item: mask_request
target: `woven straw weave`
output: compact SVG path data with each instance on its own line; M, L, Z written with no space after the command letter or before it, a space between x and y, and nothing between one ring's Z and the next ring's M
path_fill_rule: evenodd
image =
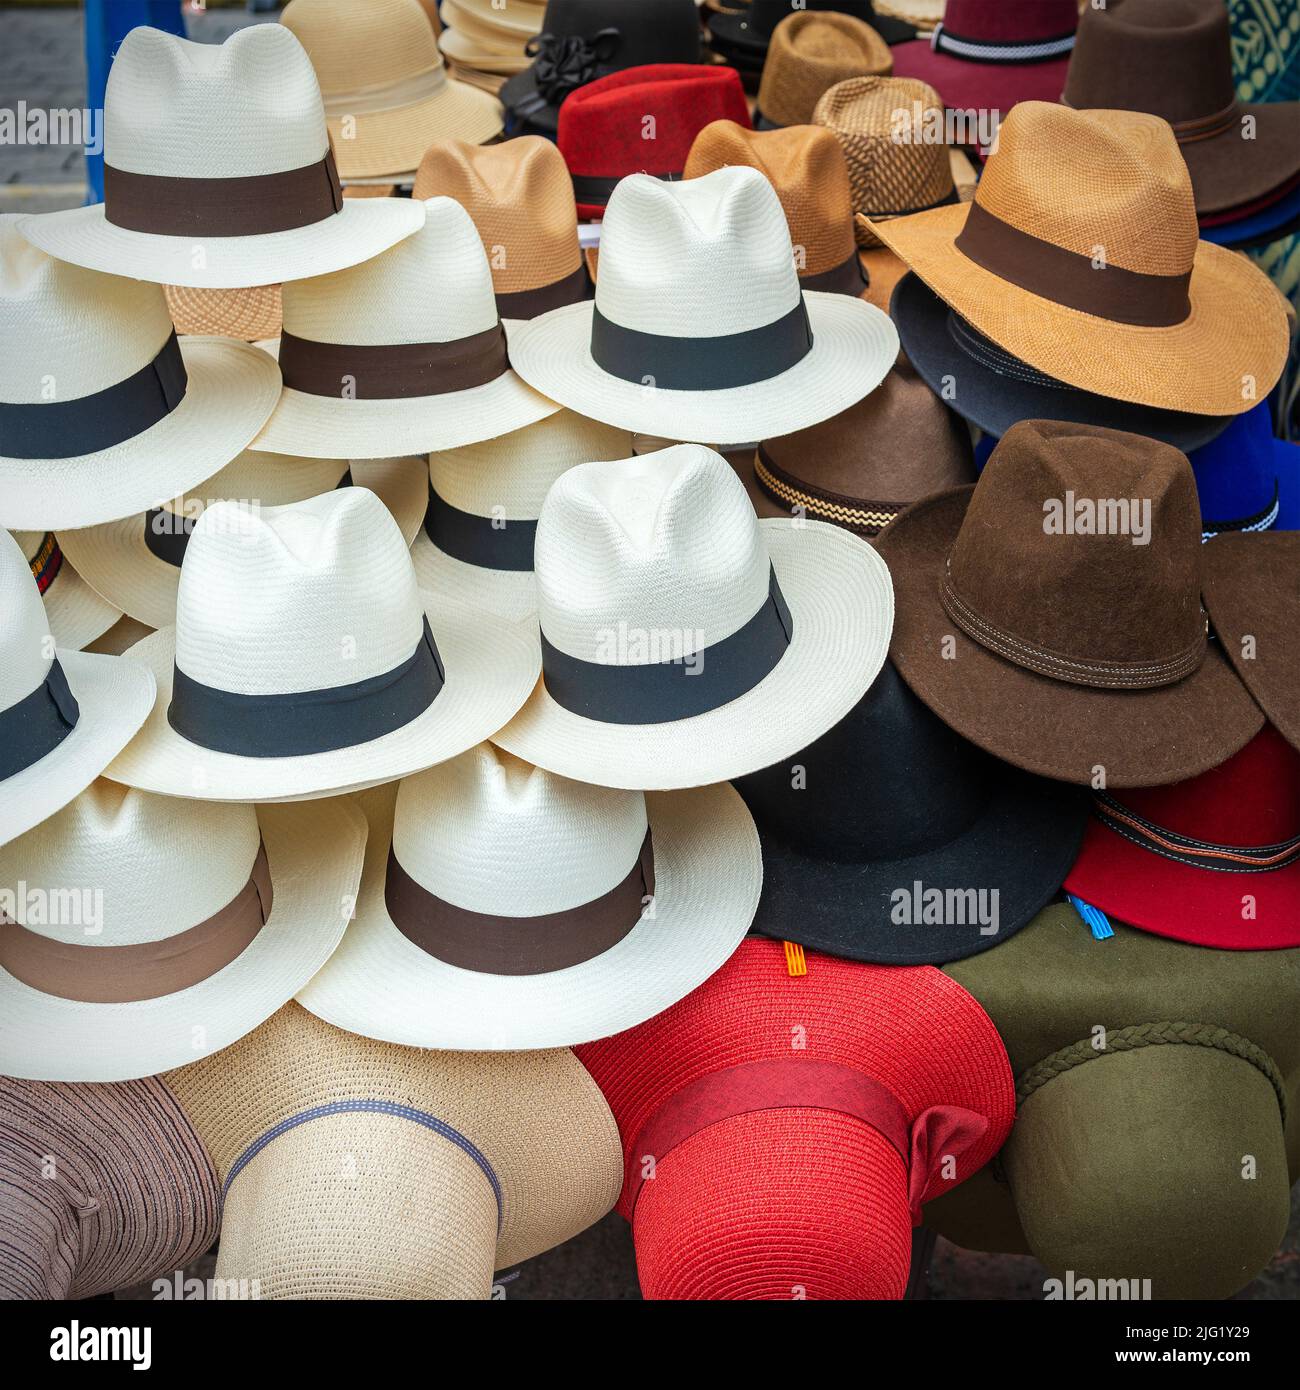
M183 334L229 336L248 342L255 342L278 337L281 331L282 313L280 285L273 285L244 289L214 290L175 286L165 286L168 306L177 332Z
M838 83L854 77L891 74L893 66L888 46L870 25L854 17L834 12L800 11L782 20L773 33L759 89L758 109L766 119L779 127L811 123L814 109L823 93Z

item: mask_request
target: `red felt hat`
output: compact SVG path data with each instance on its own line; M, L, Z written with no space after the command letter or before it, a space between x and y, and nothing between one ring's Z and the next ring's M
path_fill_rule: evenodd
M686 64L640 66L611 74L575 90L560 107L557 142L572 174L579 217L601 218L616 181L632 173L643 172L666 178L680 178L695 137L712 121L729 120L751 129L751 122L740 77L736 69Z
M891 47L895 77L920 78L936 89L949 109L1006 111L1017 102L1027 100L1060 101L1078 21L1077 0L948 0L943 21L929 36Z
M623 1034L575 1049L611 1105L624 1146L625 1181L618 1209L632 1222L640 1282L647 1299L899 1299L907 1286L912 1231L921 1203L946 1192L982 1167L1001 1147L1015 1118L1014 1086L1005 1049L990 1019L971 995L933 967L874 966L807 952L805 974L793 976L783 943L751 937L704 985L665 1012Z
M1193 944L1225 949L1260 950L1300 947L1300 754L1269 724L1243 748L1217 768L1173 785L1097 795L1079 857L1064 884L1068 892L1131 926Z

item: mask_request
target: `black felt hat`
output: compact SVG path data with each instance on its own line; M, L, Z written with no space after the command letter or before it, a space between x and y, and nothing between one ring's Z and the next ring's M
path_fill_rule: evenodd
M916 38L918 32L915 26L889 16L876 13L871 0L751 0L750 5L738 12L710 15L707 22L714 48L730 61L765 56L777 23L791 14L819 10L832 10L850 15L871 25L888 44L895 44Z

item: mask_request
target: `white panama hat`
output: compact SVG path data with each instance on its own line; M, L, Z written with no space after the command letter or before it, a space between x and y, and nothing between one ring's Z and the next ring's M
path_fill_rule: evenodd
M898 332L886 314L863 300L838 294L801 291L785 215L774 188L756 168L725 167L699 178L669 183L642 173L622 179L610 198L602 228L595 300L559 308L511 328L511 359L522 378L565 406L634 431L691 441L735 443L794 432L836 415L875 389L892 367L899 351Z
M162 287L80 268L47 256L20 237L13 215L0 215L0 525L19 530L58 530L94 524L158 505L220 469L246 446L268 418L280 390L280 373L273 359L255 347L229 339L194 337L176 339Z
M26 557L44 604L50 632L57 646L79 651L107 632L122 615L121 610L99 594L77 571L54 532L48 531L15 531L11 533Z
M0 1072L30 1079L77 1082L127 1081L189 1062L230 1045L284 1004L326 960L342 935L361 871L365 829L361 813L344 801L289 808L174 801L100 779L52 818L0 849L0 905L11 919L0 931Z
M491 610L517 621L536 617L537 605L532 565L537 518L548 489L563 472L583 462L626 458L633 452L630 432L596 422L563 409L548 418L499 438L429 455L429 497L423 528L411 551L420 587L463 603Z
M254 448L323 457L377 457L453 448L508 433L553 414L559 407L529 387L511 370L486 255L468 212L451 198L437 197L419 205L427 210L423 229L384 254L354 269L283 286L283 330L277 353L285 381L279 404L254 444Z
M757 909L763 874L758 834L740 795L726 783L672 793L644 793L589 785L545 772L486 744L400 783L393 812L391 798L360 797L373 816L357 913L334 957L298 996L299 1002L338 1027L398 1044L454 1050L512 1050L574 1045L622 1031L671 1006L720 968L741 943Z
M236 30L221 46L189 41L145 26L130 30L109 70L104 109L105 203L22 218L22 234L51 255L91 268L164 284L211 289L254 287L330 272L371 258L419 228L424 210L408 199L343 200L330 145L319 87L309 58L292 32L277 23Z
M393 517L373 493L355 485L292 504L255 510L227 500L206 509L191 534L179 583L176 626L147 636L125 655L154 672L160 695L152 717L107 772L114 780L174 796L216 800L278 801L320 796L401 777L454 756L488 737L518 709L537 679L537 644L523 628L490 614L445 604L418 589L407 545Z
M155 685L150 674L119 658L60 648L50 633L50 624L28 561L14 537L0 531L0 845L14 839L68 803L96 778L143 723L155 699Z
M177 497L158 508L108 523L64 533L64 550L92 589L133 618L155 629L173 624L182 562L196 518L216 501L233 500L263 506L278 506L308 498L351 483L375 492L392 513L408 543L414 539L425 513L427 493L424 460L409 458L357 461L308 459L247 450L189 494Z
M721 456L702 445L680 445L624 461L591 463L566 471L547 495L538 524L535 557L544 674L528 703L492 741L529 762L569 777L613 787L655 789L697 787L755 771L805 747L845 715L873 682L885 660L893 624L893 588L885 563L867 543L828 522L757 519L743 484Z

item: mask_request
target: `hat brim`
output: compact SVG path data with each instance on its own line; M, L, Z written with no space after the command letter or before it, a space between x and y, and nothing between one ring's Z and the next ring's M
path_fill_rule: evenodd
M486 44L476 36L457 29L444 29L438 40L440 50L451 62L486 73L508 77L524 71L531 66L533 60L522 52L522 46L503 43L499 49Z
M577 715L554 702L541 680L520 712L491 741L536 765L577 780L618 788L668 790L701 786L754 771L802 749L843 717L871 685L885 661L893 617L893 596L888 569L869 545L835 526L816 521L767 520L759 523L794 624L791 643L771 673L745 694L709 712L686 719L653 724L608 724Z
M534 687L539 669L538 648L531 636L500 617L479 611L454 609L428 593L423 596L434 638L446 669L446 683L427 710L409 723L377 739L326 752L288 757L250 757L209 750L181 736L168 723L175 655L175 628L155 632L128 650L126 657L153 672L158 688L157 704L137 737L112 764L106 774L115 781L167 795L218 801L279 801L316 798L401 777L445 761L491 736L509 720Z
M343 179L387 176L416 169L431 143L452 138L480 145L498 136L504 128L504 112L501 104L493 95L450 77L436 93L421 102L388 110L359 113L351 117L346 135L341 117L326 120L340 175Z
M360 877L365 841L365 820L356 808L339 801L310 808L258 807L258 816L273 886L272 913L247 947L225 967L196 985L160 997L120 1003L87 1003L41 993L0 969L0 1070L9 1075L57 1082L108 1082L132 1080L192 1062L234 1043L286 1003L328 959L346 929L347 907Z
M895 362L899 348L897 331L887 315L862 299L831 293L803 292L813 332L813 347L799 363L778 375L750 385L720 390L673 390L647 387L606 373L591 357L590 343L594 304L589 301L565 306L513 327L510 337L511 362L517 372L537 390L581 414L632 431L687 441L729 444L790 433L838 414L876 388Z
M1069 57L1029 63L982 63L958 58L933 50L930 38L921 39L913 37L912 41L899 44L893 49L893 76L921 79L937 91L948 109L1007 111L1019 101L1059 102L1065 89Z
M175 409L149 429L121 443L95 453L56 459L25 459L0 456L0 524L15 530L64 530L98 524L163 504L217 472L245 449L267 419L281 390L278 365L262 350L233 339L188 337L178 340L188 379L185 395Z
M131 617L156 629L174 624L180 569L152 553L145 541L146 513L140 513L108 523L64 533L64 550L96 592ZM360 460L350 465L354 484L375 492L393 515L409 545L421 528L427 500L427 471L421 459L400 458L377 460Z
M953 204L895 220L869 221L871 229L940 297L992 341L1030 365L1073 387L1137 405L1210 416L1234 416L1254 406L1256 398L1242 391L1242 380L1252 378L1262 396L1277 382L1287 357L1288 333L1282 297L1256 266L1234 253L1205 242L1198 243L1188 293L1191 309L1183 323L1161 327L1144 327L1115 322L1054 303L997 276L963 255L954 244L965 224L970 204Z
M24 218L17 225L25 239L55 257L91 269L156 283L211 289L249 288L317 276L361 264L422 228L424 205L405 198L344 201L342 211L305 227L251 236L202 238L205 261L201 268L194 265L195 237L151 234L126 230L107 221L103 203Z
M998 767L989 800L974 823L953 841L928 852L897 859L849 863L813 857L766 834L762 837L765 883L753 930L847 959L897 965L939 964L968 957L997 946L1025 926L1055 896L1076 858L1088 816L1087 800L1076 788ZM995 895L996 919L987 932L977 920L961 925L893 922L893 895L901 891L911 896L914 884L941 891L978 889Z
M1197 213L1203 215L1222 211L1261 197L1290 180L1300 169L1300 140L1296 139L1300 124L1300 101L1241 105L1238 120L1219 135L1179 146L1191 176ZM1252 138L1243 139L1241 121L1248 116L1255 122Z
M914 693L955 731L998 758L1038 775L1090 787L1100 764L1111 788L1161 785L1189 778L1220 764L1246 744L1263 727L1263 715L1213 643L1195 673L1174 684L1135 691L1099 689L1055 681L1012 664L967 637L946 614L940 599L940 574L959 532L974 487L964 486L920 501L899 516L875 541L893 576L897 606L891 657Z
M78 573L61 542L64 553L64 564L43 597L50 633L57 647L75 651L80 650L107 632L122 615L122 611L99 593ZM77 535L76 531L64 535Z
M357 913L334 957L298 996L300 1003L333 1025L370 1037L413 1047L481 1051L530 1050L571 1045L605 1037L632 1027L675 1003L719 969L744 939L758 903L764 873L757 831L740 796L726 783L646 797L653 842L655 890L653 909L620 942L587 962L544 974L507 976L461 969L435 958L407 939L391 921L384 903L385 870L392 838L392 821L372 825Z
M949 305L931 290L918 275L905 273L894 289L890 307L906 356L926 383L962 417L998 439L1016 423L1026 419L1058 420L1106 427L1158 439L1187 453L1209 442L1231 423L1232 415L1219 417L1156 409L1061 385L1053 387L997 372L958 346L949 329ZM945 384L956 382L955 391L944 391Z
M721 48L733 50L740 56L761 60L770 48L771 36L755 29L750 25L747 9L736 13L715 13L708 15L707 26L710 34ZM903 44L915 39L918 31L915 25L876 11L868 24L889 45Z
M537 598L534 572L495 570L462 561L441 551L422 528L412 547L412 559L420 587L451 603L485 609L517 623L527 622L531 631L536 635Z
M64 807L95 780L144 723L156 698L152 675L117 657L57 649L57 656L79 708L78 723L56 747L32 765L0 781L0 844L8 843Z

